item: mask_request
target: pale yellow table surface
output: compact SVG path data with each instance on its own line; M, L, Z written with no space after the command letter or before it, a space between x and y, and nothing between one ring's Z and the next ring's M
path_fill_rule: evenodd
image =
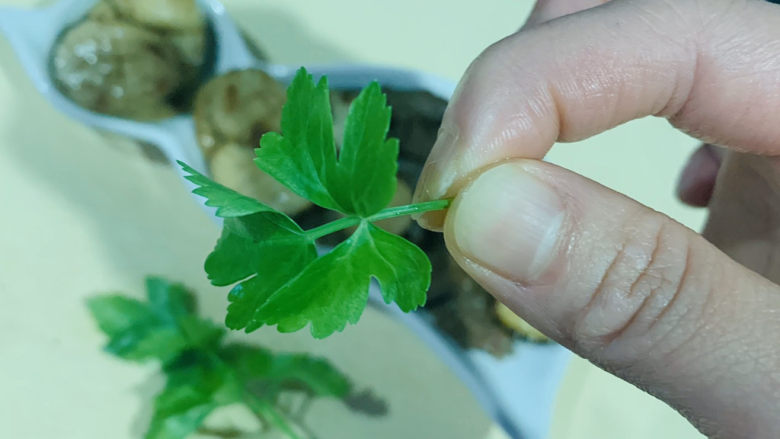
M224 295L207 285L200 264L219 233L215 225L193 202L169 166L151 158L132 142L105 136L72 122L53 110L32 88L5 40L0 37L0 298L0 438L138 438L144 417L143 404L158 383L147 383L155 368L117 362L97 350L102 340L84 309L83 298L99 292L120 290L140 295L142 275L156 273L184 281L199 290L203 309L214 319L222 319ZM482 48L517 28L532 7L529 0L454 1L450 0L226 0L228 10L275 62L301 64L352 60L402 66L432 72L455 81ZM369 311L358 329L315 344L305 334L281 337L266 333L254 337L284 350L312 350L332 358L363 384L374 383L379 393L398 403L388 420L337 422L344 409L328 402L316 405L312 415L324 437L425 438L473 438L498 436L462 386L410 335L378 313ZM697 229L705 213L683 207L672 196L676 173L696 142L672 130L664 121L642 120L578 144L557 146L548 158L617 189ZM679 415L653 398L578 359L572 362L559 394L550 438L627 439L701 437ZM33 0L3 0L0 4L32 5L40 3ZM365 358L382 358L381 364L366 365ZM443 408L439 395L447 393L449 406ZM403 393L414 387L415 399Z

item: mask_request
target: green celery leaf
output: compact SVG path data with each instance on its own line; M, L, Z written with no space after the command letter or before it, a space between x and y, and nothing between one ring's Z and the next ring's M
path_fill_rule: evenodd
M364 89L352 104L345 124L344 143L337 159L333 135L332 119L327 81L324 77L316 84L305 69L300 69L288 90L288 99L282 114L282 133L268 133L262 137L255 161L259 167L296 193L325 208L365 217L372 215L388 205L395 193L398 149L398 141L394 139L386 140L391 113L379 85L375 82Z
M341 223L322 227L307 234L289 217L259 202L216 183L181 162L182 168L189 173L188 179L199 186L194 192L207 198L206 204L217 208L217 214L225 219L222 235L204 265L213 285L225 286L237 283L229 294L229 306L225 323L229 328L253 331L264 325L276 325L279 331L292 332L309 325L314 337L323 338L358 320L366 305L371 278L378 280L385 302L397 304L401 310L408 312L424 304L431 273L430 261L418 247L367 222L391 202L397 188L396 172L399 148L397 139L387 139L392 112L378 83L370 83L351 104L345 124L343 146L337 153L334 140L328 83L324 77L317 82L301 67L287 90L287 101L282 111L281 133L268 133L262 137L255 161L258 167L299 195L322 207L340 212L350 217ZM318 259L312 237L331 233L344 224L359 222L363 221L351 237Z
M294 255L304 248L308 252L315 252L314 241L310 238L290 219L290 224L284 224L285 220L268 213L259 213L243 217L226 219L222 234L215 248L205 261L205 269L212 284L220 286L229 285L256 273L262 276L268 271L273 275L278 274L280 267L274 267L278 263L282 266L290 265L280 260L280 256L290 252ZM290 276L296 275L300 268L292 266L293 271L285 273Z
M257 329L263 324L254 322L252 318L255 311L273 292L290 279L298 275L302 269L317 257L316 244L294 222L284 228L266 212L243 217L226 220L226 230L212 253L206 260L206 271L213 284L226 285L245 278L253 274L256 275L235 286L230 294L226 325L232 329L246 328L247 333Z
M403 310L408 311L424 303L430 280L431 266L425 254L415 246L364 221L350 238L340 244L327 254L310 263L299 276L289 281L276 291L257 309L253 319L258 323L277 326L280 332L293 332L311 323L311 333L316 338L323 338L337 331L343 330L347 323L356 323L366 305L370 280L373 276L379 281L386 301L396 301Z
M143 303L133 299L112 295L93 298L88 301L89 308L103 331L110 337L105 347L106 351L124 359L142 361L156 359L165 364L174 360L186 350L217 345L225 330L208 321L195 316L196 306L194 295L181 284L169 282L159 277L149 277L146 282L148 303Z
M272 294L296 276L317 258L317 252L314 243L309 240L276 240L270 240L262 243L262 251L258 258L257 275L237 285L231 291L228 297L230 303L226 320L226 325L232 329L240 329L245 328L247 332L255 331L265 323L254 318L256 310L264 304Z
M178 319L177 324L180 331L186 339L190 348L211 349L217 346L225 334L225 330L221 325L217 325L209 320L199 318L193 315L188 316L184 316Z
M236 343L232 343L221 347L218 352L219 358L227 364L235 373L239 380L247 386L258 380L262 380L269 372L274 359L274 354L267 350L256 346Z
M208 278L213 285L220 286L231 285L254 274L258 263L260 247L251 239L246 238L232 231L227 223L237 221L235 218L227 218L220 237L214 249L207 257L204 266Z
M230 285L255 274L264 278L285 277L289 278L295 276L303 266L316 256L316 249L314 243L293 220L286 215L214 182L183 164L183 168L192 175L189 179L200 186L194 192L208 198L206 204L213 207L218 207L218 215L225 217L222 234L214 249L205 261L205 269L212 284L220 286ZM239 319L239 323L228 324L232 328L241 328L249 324L247 319Z
M280 354L273 357L271 367L267 374L266 379L280 382L284 384L291 384L302 387L309 392L317 396L323 396L343 398L350 394L351 384L345 375L326 360L305 355L297 354Z
M228 296L229 303L225 320L225 325L231 329L238 330L246 328L252 324L254 314L257 308L262 305L276 289L266 287L263 279L255 276L240 283L231 289ZM260 324L254 328L259 328Z
M112 338L106 346L106 351L124 359L136 361L158 360L165 364L173 360L190 345L178 328L159 325L154 327L138 327L129 329L118 336Z
M281 213L255 199L243 195L235 191L213 181L197 171L183 162L177 161L184 171L191 175L185 176L186 179L198 186L193 192L207 199L205 205L217 208L216 215L220 217L227 218L254 214L260 212Z
M319 396L342 398L347 396L351 389L351 384L345 375L326 360L302 354L280 354L272 355L269 351L248 345L233 344L224 347L220 352L220 356L235 372L248 388L256 387L256 384L263 384L263 389L280 388L291 388L302 389L314 395Z
M336 150L333 132L333 124L327 79L323 77L316 85L311 75L301 68L293 80L287 91L287 101L283 108L281 125L282 134L271 132L262 136L255 163L264 171L299 195L325 208L344 211L334 199L329 187L330 180L335 178L336 166Z
M184 439L194 432L200 427L207 416L217 407L240 401L241 393L231 378L230 371L223 367L215 366L205 358L187 367L180 367L167 371L168 377L166 388L156 397L153 417L148 431L145 437L149 439Z
M109 337L115 337L134 327L142 327L153 326L157 324L157 316L146 304L134 299L117 295L107 295L90 298L87 302L88 308L102 331Z
M365 218L380 211L390 203L395 193L397 184L396 176L399 148L398 139L386 139L390 125L391 111L378 83L374 82L362 90L351 105L345 124L343 145L339 154L338 169L338 186L331 191L339 204L347 210Z
M385 231L369 223L367 229L370 236L371 257L367 259L368 269L379 282L382 294L386 303L395 302L403 312L409 312L425 304L427 296L426 292L430 286L432 269L430 261L427 256L420 248L403 238Z
M355 250L360 247L360 240L353 237L341 243L330 252L314 261L303 270L300 275L270 294L253 315L253 320L260 324L277 325L279 332L294 332L311 323L311 332L315 338L323 338L337 331L343 330L348 322L353 324L357 322L367 303L370 273L366 272L364 262L357 259Z
M89 298L88 306L102 331L109 336L109 340L105 347L106 351L121 358L137 361L143 361L151 359L158 359L163 362L169 361L187 347L187 341L175 327L166 327L157 312L145 304L133 299L113 295Z
M236 221L225 222L225 227L237 234L246 238L259 239L263 237L256 234L260 217L265 222L274 224L278 227L300 232L302 231L298 225L286 215L254 199L241 194L209 179L184 163L179 161L179 165L191 175L184 177L198 186L193 192L207 199L205 205L217 208L216 215L223 218L235 218ZM262 225L260 229L261 233L268 226Z
M196 302L193 293L187 289L184 285L177 283L173 283L159 277L149 276L146 280L147 295L150 306L154 309L163 320L173 322L177 318L181 316L194 314L196 307Z

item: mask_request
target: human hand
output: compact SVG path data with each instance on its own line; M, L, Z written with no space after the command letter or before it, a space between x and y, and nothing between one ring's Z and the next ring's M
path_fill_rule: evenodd
M489 48L470 66L447 110L440 135L418 186L416 200L457 197L446 215L428 215L419 220L428 228L443 229L449 250L464 269L502 302L539 329L596 364L666 401L711 437L746 438L780 437L780 285L780 265L774 262L780 254L780 163L773 157L780 153L780 7L760 0L613 0L541 0L526 28ZM667 217L572 172L539 161L556 141L576 141L647 114L666 118L675 126L705 141L743 152L726 154L725 162L697 155L681 181L680 194L686 201L710 206L710 219L704 235L726 252ZM719 168L718 185L711 192Z

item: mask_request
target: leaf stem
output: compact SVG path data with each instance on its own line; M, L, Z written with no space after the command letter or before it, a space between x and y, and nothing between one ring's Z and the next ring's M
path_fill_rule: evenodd
M389 208L387 208L366 219L369 222L373 222L400 216L416 214L433 211L446 209L451 204L451 200L444 199L442 200L438 200Z
M356 225L363 221L374 222L401 216L416 214L445 209L451 204L451 200L446 199L438 200L401 206L387 208L365 219L355 216L346 217L330 222L306 231L305 234L314 241L325 236Z
M356 225L360 223L361 218L354 216L346 217L330 222L306 231L305 234L314 240L321 238L325 236L339 231Z
M284 434L290 439L304 439L300 435L295 432L292 427L281 413L278 412L270 403L247 392L244 393L244 401L253 412L262 419L269 423L279 431Z

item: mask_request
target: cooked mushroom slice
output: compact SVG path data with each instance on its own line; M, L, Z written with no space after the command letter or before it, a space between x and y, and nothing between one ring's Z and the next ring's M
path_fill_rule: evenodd
M92 110L109 114L140 119L156 119L172 115L173 111L166 99L177 89L179 78L176 50L154 33L129 24L86 21L65 32L55 50L52 61L53 77L60 90L77 103Z
M200 72L201 67L204 61L204 57L206 44L205 30L199 29L197 30L190 30L175 32L171 32L165 35L173 46L178 50L181 61L188 74L197 76Z
M152 1L102 0L90 12L88 19L107 22L122 22L135 25L158 34L159 38L166 40L177 50L181 76L179 86L181 91L191 94L200 78L205 61L206 49L209 37L206 19L194 0L176 0ZM177 100L187 104L192 101L188 98L183 99L177 96Z
M194 113L198 143L208 158L219 145L230 142L253 147L259 146L259 139L266 131L280 131L281 110L287 97L283 86L263 71L254 69L231 72L213 79L201 88L196 98Z
M207 40L206 19L195 0L104 0L112 6L122 18L159 32L161 37L167 39L179 52L179 57L182 64L182 82L190 83L198 79L201 67L204 62L204 57Z
M202 29L205 22L204 16L195 0L105 0L109 3L112 3L120 14L129 19L148 26L166 30L177 30L175 31Z
M245 195L252 197L276 209L289 215L294 215L301 212L310 206L309 202L295 194L256 166L253 160L254 154L253 148L233 143L223 145L215 151L210 160L210 171L214 180Z
M111 1L100 1L90 10L86 20L101 21L105 22L112 21L116 21L120 19L120 13Z

